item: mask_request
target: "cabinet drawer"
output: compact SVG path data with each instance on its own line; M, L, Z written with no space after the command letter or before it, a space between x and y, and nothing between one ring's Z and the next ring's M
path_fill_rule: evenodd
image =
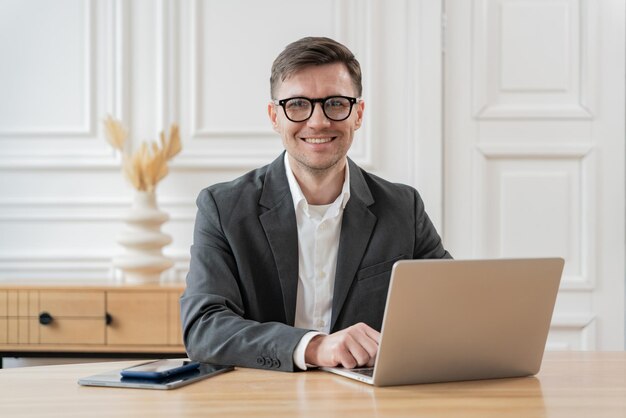
M168 342L172 345L183 345L182 336L182 331L180 315L180 307L179 303L180 295L178 292L170 292L168 296L169 304L169 338Z
M147 344L168 345L168 294L164 292L113 292L107 292L107 310L113 320L107 328L107 343L111 345L143 345Z
M103 319L105 314L105 293L100 291L71 292L49 291L41 291L39 295L39 311L48 313L55 318L68 317L95 317Z
M8 321L5 316L4 318L0 316L0 344L4 344L8 343Z
M6 318L8 315L8 292L6 291L0 291L0 318Z
M99 291L72 291L68 292L56 291L40 291L39 296L39 312L49 314L52 318L51 322L45 325L39 324L39 344L104 344L106 331L105 312L105 292Z
M105 322L104 317L96 319L72 318L55 318L49 325L39 325L39 342L42 344L105 344Z

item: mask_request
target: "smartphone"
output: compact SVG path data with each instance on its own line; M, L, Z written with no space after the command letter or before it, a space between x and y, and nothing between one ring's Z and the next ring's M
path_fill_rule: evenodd
M171 359L163 359L140 364L124 369L120 373L122 377L126 378L149 379L162 379L166 377L196 369L200 366L201 363L187 360Z

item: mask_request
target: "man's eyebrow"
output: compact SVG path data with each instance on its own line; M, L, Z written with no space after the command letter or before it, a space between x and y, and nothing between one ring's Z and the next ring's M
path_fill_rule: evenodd
M310 96L303 94L298 94L286 95L285 97L279 98L279 100L300 97L310 99L320 99L334 97L342 96L345 97L354 97L349 94L337 93L333 93L327 95L315 97Z

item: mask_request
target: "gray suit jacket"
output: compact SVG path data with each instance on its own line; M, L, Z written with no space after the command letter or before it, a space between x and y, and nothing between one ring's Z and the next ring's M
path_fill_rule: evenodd
M294 371L293 350L307 330L293 327L298 279L298 245L295 213L282 155L271 164L253 171L231 182L212 186L203 190L197 198L198 208L186 290L180 299L184 341L190 359L206 362L289 371ZM339 330L362 321L379 331L381 327L392 265L399 259L449 258L416 190L406 185L393 184L366 172L350 160L350 197L343 214L332 308L331 332Z

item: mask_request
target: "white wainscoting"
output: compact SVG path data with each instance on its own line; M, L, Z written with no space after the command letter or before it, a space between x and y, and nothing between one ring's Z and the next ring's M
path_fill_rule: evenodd
M365 122L349 155L380 176L419 187L436 226L441 227L442 200L441 137L441 2L357 0L323 0L315 2L284 0L251 1L247 0L8 0L0 2L0 92L0 280L37 279L95 280L104 278L119 279L109 260L120 249L114 239L122 227L121 216L132 200L133 191L120 172L120 159L104 140L101 120L109 113L128 125L133 147L145 140L154 140L162 129L175 121L180 123L184 150L174 159L169 176L157 187L159 205L172 217L163 227L175 240L164 252L175 259L175 267L164 275L164 280L182 280L186 274L195 213L195 197L204 186L233 179L249 170L271 162L282 150L281 142L268 123L265 109L269 100L269 76L272 61L287 43L308 35L333 37L349 46L360 60L364 74Z

